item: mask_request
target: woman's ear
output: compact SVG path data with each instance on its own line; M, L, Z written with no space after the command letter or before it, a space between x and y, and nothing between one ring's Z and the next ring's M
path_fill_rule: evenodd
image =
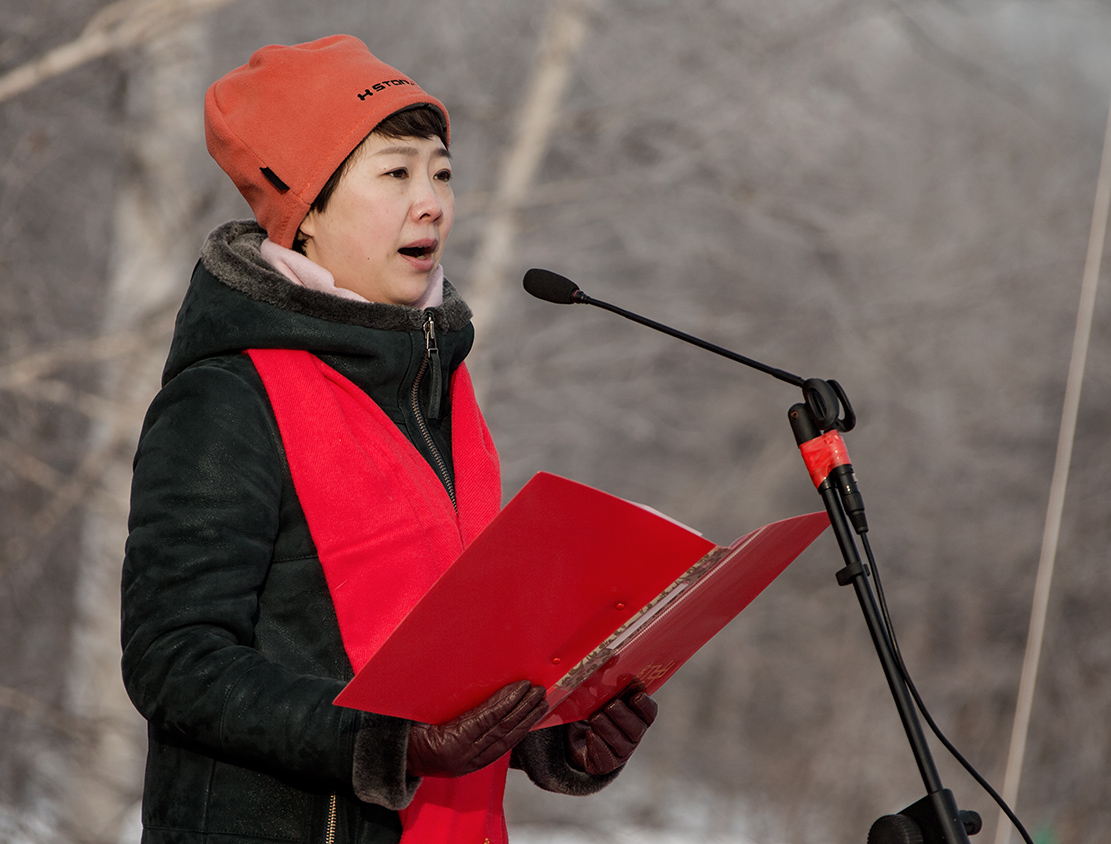
M315 231L315 211L310 211L302 221L295 235L293 243L291 248L300 254L308 256L308 247L313 238Z
M315 226L316 210L310 210L301 223L298 230L298 234L301 239L307 240L312 238L315 233Z

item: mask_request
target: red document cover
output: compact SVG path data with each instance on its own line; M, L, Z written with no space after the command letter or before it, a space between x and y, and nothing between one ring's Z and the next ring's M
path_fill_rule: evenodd
M824 512L795 517L759 528L728 546L718 546L678 523L647 508L555 475L539 472L446 571L334 701L339 705L430 723L443 723L478 705L505 684L525 678L547 688L551 711L539 727L581 719L636 679L652 693L787 567L829 524Z

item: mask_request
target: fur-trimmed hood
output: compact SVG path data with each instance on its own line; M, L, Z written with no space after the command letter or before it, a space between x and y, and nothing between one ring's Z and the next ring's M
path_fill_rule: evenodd
M233 221L216 228L206 240L176 322L174 336L163 375L163 384L200 359L256 348L298 348L321 354L364 355L376 342L376 332L409 332L422 330L429 312L433 316L438 334L461 331L472 334L470 309L446 279L443 304L426 312L407 306L352 301L293 284L267 263L259 251L266 234L255 221Z

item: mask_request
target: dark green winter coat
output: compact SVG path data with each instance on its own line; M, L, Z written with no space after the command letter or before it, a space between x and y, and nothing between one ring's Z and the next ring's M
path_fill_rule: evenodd
M309 350L367 392L451 486L449 383L473 343L469 309L446 282L443 305L423 312L411 307L355 302L296 286L272 269L258 253L264 234L253 222L225 224L210 235L181 306L160 392L147 413L136 456L122 590L123 675L131 699L150 725L142 820L146 844L196 844L212 842L398 842L400 834L397 810L408 804L419 782L404 771L409 721L336 707L331 702L352 674L313 541L296 495L265 389L244 349L289 348ZM544 789L574 794L593 793L614 777L590 777L567 764L561 728L533 732L514 752L513 763ZM435 320L442 378L417 377L426 356L426 320ZM442 385L440 418L427 418L433 380Z

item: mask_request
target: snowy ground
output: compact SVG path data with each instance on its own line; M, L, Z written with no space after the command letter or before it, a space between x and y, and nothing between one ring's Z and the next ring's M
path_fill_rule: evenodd
M704 790L677 783L662 791L650 787L646 770L631 766L620 778L599 795L580 798L553 797L551 805L560 808L575 806L572 812L554 812L541 823L539 818L514 818L514 812L509 813L510 844L666 844L776 844L764 835L757 835L752 807L739 800L725 800ZM515 788L520 784L511 777L510 786ZM542 793L533 797L546 798Z
M556 830L546 827L518 826L511 830L511 844L635 844L701 844L716 844L727 841L733 844L753 844L750 839L740 839L733 837L707 836L703 830L657 830L631 827L609 831Z
M749 838L737 835L734 831L714 833L707 830L702 824L686 829L671 828L657 829L630 826L617 828L571 828L518 824L511 827L510 834L511 844L724 844L756 844ZM0 840L6 844L39 844L56 840L48 824L41 820L17 819L0 813ZM119 844L138 844L141 836L141 824L138 811L133 811L121 831Z

